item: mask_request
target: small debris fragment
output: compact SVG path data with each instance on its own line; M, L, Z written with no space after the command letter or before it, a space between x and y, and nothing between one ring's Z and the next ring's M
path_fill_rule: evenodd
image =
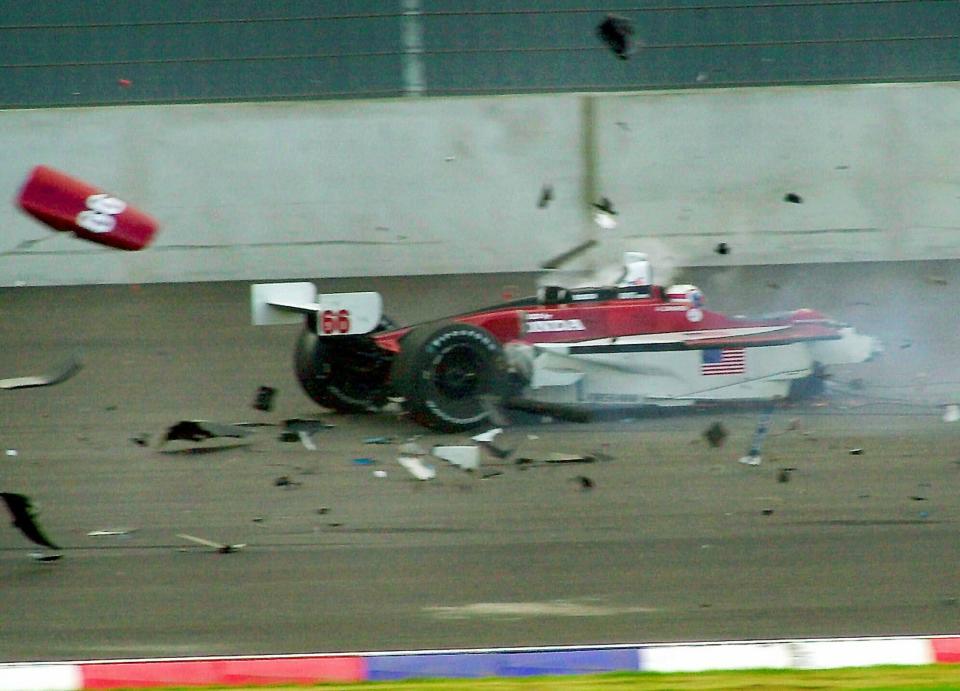
M792 472L796 468L782 468L778 471L777 480L780 483L786 483L790 481Z
M135 531L132 529L106 529L104 530L95 530L87 532L87 536L94 537L123 536L126 536Z
M864 451L863 450L863 449L858 447L856 448L852 448L847 452L851 455L862 455Z
M431 455L446 461L466 471L473 471L478 469L480 465L479 446L434 446L431 450Z
M267 386L260 386L257 391L253 405L253 408L262 411L270 411L273 409L273 405L276 392L275 388Z
M329 513L330 509L327 507L319 507L319 508L315 510L318 515L324 515L328 513Z
M594 463L596 459L591 456L579 454L574 454L557 452L553 452L544 459L545 463L558 464L581 463Z
M593 489L595 485L594 481L590 477L579 475L572 479L578 482L582 490L588 490Z
M132 86L132 81L128 79L124 78L121 78L117 80L118 85L123 88L127 88L131 86Z
M402 455L397 458L399 464L403 467L415 478L422 481L435 479L436 475L436 468L426 465L419 456L412 456Z
M502 471L487 471L481 475L481 479L489 479L503 474Z
M960 421L960 405L954 404L950 404L945 406L943 417L943 422L955 422Z
M305 431L301 430L302 431L297 432L297 436L305 448L311 451L316 451L317 447L313 441L312 435Z
M352 459L352 463L356 465L372 465L376 463L374 459L366 457L356 458Z
M926 282L936 285L947 285L948 281L945 277L941 276L931 275L926 276Z
M0 497L6 504L13 519L12 525L20 530L28 539L37 544L54 549L60 549L43 532L36 521L37 512L29 498L22 494L14 493L0 492Z
M600 201L592 205L594 208L594 220L597 225L605 229L612 229L617 226L617 222L615 218L618 212L614 210L612 202L607 197L601 197Z
M363 442L366 444L373 444L380 445L391 444L396 440L392 437L384 436L373 436L364 438Z
M141 433L129 439L138 446L142 446L144 447L149 446L150 435L146 433Z
M58 553L31 552L29 557L39 562L45 563L57 561L61 559L63 555Z
M927 499L926 497L917 495L914 495L910 497L911 500L916 501L926 501Z
M284 421L284 431L297 433L303 431L312 434L328 429L333 429L335 425L319 420L293 418Z
M597 35L620 60L627 60L635 50L635 45L632 39L634 29L629 19L609 13L604 20L596 27Z
M215 548L217 552L225 554L237 552L247 545L245 543L235 544L225 544L212 541L202 538L186 534L177 534L178 537L203 545Z
M175 424L168 429L162 443L175 440L181 440L197 442L219 437L244 438L252 433L237 425L224 424L198 420L184 420Z
M6 456L10 457L14 457L18 456L18 450L14 449L10 448L12 449L6 449L5 454Z
M386 478L387 476L387 472L383 470L375 470L374 472L373 470L373 475L378 478Z
M798 194L792 193L787 193L784 197L784 201L791 203L799 204L803 202L802 198Z
M299 487L302 483L298 481L293 480L288 476L280 476L274 480L274 486L291 488L295 487Z
M720 242L715 246L714 251L718 254L722 255L726 255L730 253L731 249L729 245L724 242Z
M774 513L774 509L767 508L762 510L762 515L767 516L771 515Z
M542 186L537 205L540 209L547 207L550 202L553 198L553 187L549 183Z
M716 421L709 426L703 433L703 437L707 440L711 447L717 448L722 446L729 433L722 422Z

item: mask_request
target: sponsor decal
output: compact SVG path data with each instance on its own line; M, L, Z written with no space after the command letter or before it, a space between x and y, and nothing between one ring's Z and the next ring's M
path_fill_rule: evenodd
M692 322L700 322L703 318L703 312L698 308L693 308L688 310L686 315L688 320Z
M661 312L665 312L684 311L688 310L688 306L684 305L673 305L669 306L659 306L655 307L655 311Z
M548 320L532 322L526 325L526 333L549 332L584 331L587 329L580 319L559 319L555 320Z
M553 315L550 313L536 312L525 313L525 319L529 321L540 320L548 320L553 318Z

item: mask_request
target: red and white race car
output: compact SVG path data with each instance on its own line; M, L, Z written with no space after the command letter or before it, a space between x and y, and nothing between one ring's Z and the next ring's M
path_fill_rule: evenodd
M490 413L483 397L519 398L544 404L577 408L689 405L699 401L770 400L788 397L801 384L819 378L826 366L864 362L882 350L878 341L807 308L772 317L754 318L732 317L704 309L702 293L693 285L651 285L649 264L644 254L627 252L622 277L616 285L584 288L543 287L538 295L447 318L399 328L382 316L382 298L375 292L319 295L312 283L277 283L252 285L253 322L257 324L287 323L307 318L295 352L294 370L305 392L320 405L342 412L374 411L385 405L389 397L401 397L403 406L418 423L440 431L462 431L482 424Z

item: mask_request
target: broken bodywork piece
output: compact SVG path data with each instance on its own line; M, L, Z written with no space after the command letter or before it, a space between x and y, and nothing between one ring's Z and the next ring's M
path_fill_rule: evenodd
M77 357L73 357L58 370L45 375L19 377L0 379L0 389L13 389L49 386L61 383L67 380L73 376L81 369L82 365Z
M56 550L61 549L52 542L41 529L36 521L37 511L29 498L22 494L16 493L0 492L0 497L5 503L13 519L11 524L20 530L24 536L36 544Z

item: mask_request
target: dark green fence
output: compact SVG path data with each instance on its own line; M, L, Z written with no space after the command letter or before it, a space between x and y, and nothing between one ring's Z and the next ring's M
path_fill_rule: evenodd
M0 0L0 108L14 107L239 100L390 97L408 94L475 94L917 80L941 81L960 79L960 2L953 0L650 0L643 2L598 3L581 0L193 0ZM594 29L609 11L632 20L639 49L627 60L618 60L597 37Z

